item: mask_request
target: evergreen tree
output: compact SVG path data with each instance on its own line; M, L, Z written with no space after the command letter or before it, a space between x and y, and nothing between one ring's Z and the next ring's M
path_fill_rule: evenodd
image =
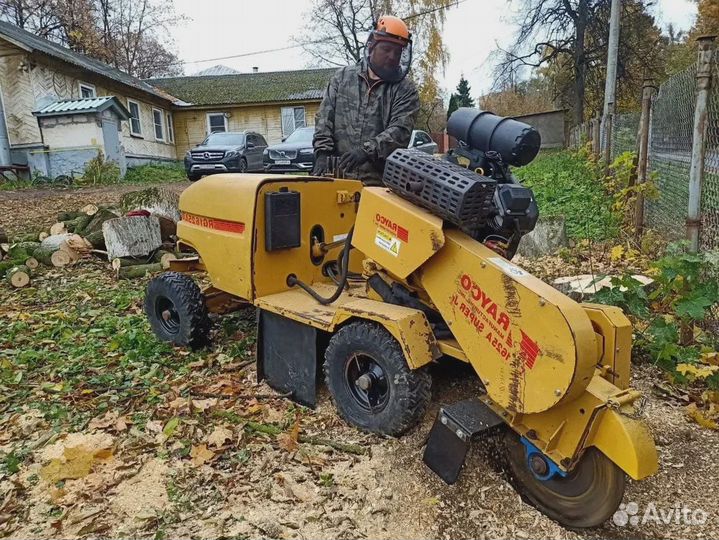
M469 84L462 74L455 93L451 94L449 102L447 118L456 110L461 107L475 107L476 105L474 99L470 96L471 89Z

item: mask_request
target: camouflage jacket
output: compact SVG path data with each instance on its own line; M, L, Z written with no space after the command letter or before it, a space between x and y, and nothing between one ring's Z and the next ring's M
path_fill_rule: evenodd
M408 146L419 108L418 92L408 77L397 83L369 80L364 62L357 65L341 68L332 76L315 119L315 132L313 142L315 152L337 156L361 146L368 152L371 160L349 174L368 184L380 184L386 158L396 149Z

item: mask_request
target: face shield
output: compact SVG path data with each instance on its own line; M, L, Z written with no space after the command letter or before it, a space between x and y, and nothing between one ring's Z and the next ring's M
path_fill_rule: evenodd
M365 57L367 64L374 73L383 80L389 82L398 82L405 78L411 66L412 56L412 40L406 40L379 32L371 32L365 51Z

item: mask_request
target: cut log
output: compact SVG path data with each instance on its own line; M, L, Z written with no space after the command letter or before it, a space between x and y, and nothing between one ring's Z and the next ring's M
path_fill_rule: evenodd
M27 286L30 282L30 271L28 267L24 265L18 265L7 270L6 275L6 279L9 284L16 288L21 288Z
M169 269L170 261L175 260L178 258L176 254L172 252L163 250L158 250L153 256L153 262L160 263L163 269Z
M69 221L62 222L65 224L65 228L70 232L77 234L82 234L85 228L89 223L92 219L92 216L86 215L84 214L73 220Z
M100 208L92 217L88 224L82 229L82 234L86 236L96 231L102 230L102 226L105 221L119 217L120 215L107 208Z
M54 224L50 227L50 235L59 235L67 233L68 231L64 222L61 221Z
M123 213L136 210L146 210L154 215L164 217L176 223L180 220L179 201L179 194L173 191L167 189L155 187L139 191L127 193L120 198L120 208Z
M154 216L147 217L142 216L126 217L112 219L104 222L102 228L109 260L121 257L133 257L144 256L156 250L162 243L158 218Z
M115 270L119 270L119 268L133 266L144 265L149 264L147 260L143 258L139 259L125 258L114 258L111 263L111 267Z
M40 244L40 247L49 249L53 251L59 249L60 245L68 240L72 235L68 233L58 235L52 235L43 240Z
M97 206L93 204L89 204L80 209L80 212L84 213L86 215L91 216L95 215L98 211L99 210L98 206Z
M57 219L58 222L62 222L70 220L74 220L82 215L82 212L62 212L58 214Z
M122 267L118 269L118 278L123 279L130 279L144 276L150 273L158 272L163 270L161 264L157 263L140 265Z
M32 256L33 252L41 245L37 242L21 242L11 245L8 250L8 258L12 260L23 261Z
M10 244L8 243L0 243L0 252L4 253L2 254L7 254L8 250L9 252Z
M95 249L105 249L105 244L104 235L102 231L96 231L85 236L85 240L91 244Z
M84 255L88 254L93 247L91 243L87 240L81 236L76 234L71 234L65 241L65 242L69 248L75 251L80 255ZM61 248L62 250L62 243Z
M38 236L39 241L41 242L50 236L49 235L49 234L50 233L42 231Z
M4 261L0 262L0 275L4 276L8 270L16 266L22 265L22 261L11 261L7 260L9 261Z
M32 232L30 233L25 233L21 235L14 237L12 243L33 242L38 242L39 232Z
M44 247L42 246L34 252L33 257L42 263L48 266L59 267L63 267L72 263L73 261L71 254L68 250L68 248L62 250L59 245L52 247Z
M34 270L38 268L39 266L39 261L33 257L30 257L24 261L25 267L26 265L29 269Z

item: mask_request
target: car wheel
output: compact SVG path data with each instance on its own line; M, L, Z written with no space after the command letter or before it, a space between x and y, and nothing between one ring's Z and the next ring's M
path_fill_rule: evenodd
M240 173L244 173L247 172L248 167L247 162L245 158L243 158L240 160L239 167L239 171Z
M193 174L188 174L187 177L189 181L194 182L200 179L201 177L201 175Z

